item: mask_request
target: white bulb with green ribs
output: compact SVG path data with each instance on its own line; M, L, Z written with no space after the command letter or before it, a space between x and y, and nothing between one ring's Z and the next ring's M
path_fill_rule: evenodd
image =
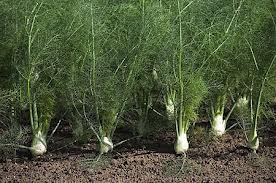
M41 102L45 102L42 104L45 106L40 106L39 108L41 111L38 116L36 100L28 106L30 106L29 110L30 114L31 122L33 137L32 136L31 152L33 156L39 156L45 154L47 150L47 134L49 129L51 118L52 120L53 113L54 101L49 97L46 96L42 98Z
M211 123L212 133L213 131L214 135L219 136L223 135L225 133L226 125L226 121L223 116L224 114L224 109L226 101L226 95L221 94L216 97L214 101L215 101L211 106L212 118Z
M34 134L32 142L31 151L34 156L39 156L45 154L47 150L46 135L44 134L40 131L39 131L35 134Z
M212 131L215 136L221 136L226 133L226 128L227 122L229 118L234 110L237 104L237 102L234 103L230 111L224 119L224 115L225 107L227 100L227 96L226 92L222 92L215 96L215 97L212 104L211 105L211 114L212 112L211 125Z
M177 135L177 137L174 147L174 151L175 149L176 154L182 154L186 152L189 148L189 143L187 137L187 133L183 131L181 132L179 132L181 133Z
M172 87L167 87L166 95L164 96L164 100L166 109L166 113L169 121L173 121L175 117L175 106L174 108L175 104L176 96L176 91L171 88Z
M237 108L241 109L246 108L248 107L249 101L248 97L246 95L242 95L244 96L239 97L237 103Z
M100 120L100 133L99 146L99 150L100 154L108 153L109 152L113 150L113 146L112 137L115 129L117 125L117 118L118 114L116 109L110 109L106 110L101 110L99 114Z

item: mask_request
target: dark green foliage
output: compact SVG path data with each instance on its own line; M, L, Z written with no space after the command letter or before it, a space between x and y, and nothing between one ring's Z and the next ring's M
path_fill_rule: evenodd
M21 127L16 119L18 118L18 111L16 111L14 107L16 103L16 94L15 92L7 91L0 91L0 144L0 160L7 157L15 156L15 150L17 147L16 145L24 144L26 143L27 133L27 129Z
M39 133L46 137L50 124L51 119L54 117L55 95L55 88L59 83L57 77L62 69L60 59L58 52L60 47L60 37L59 18L58 20L60 10L56 4L49 0L44 2L36 1L11 1L13 2L3 1L3 2L9 9L4 11L5 24L4 28L10 32L3 34L4 46L10 50L4 58L7 66L10 64L7 76L8 80L7 86L16 93L12 108L16 113L13 123L16 123L21 117L21 111L28 109L29 116L28 121L32 128L33 138Z
M4 0L0 2L0 38L0 72L0 87L2 88L9 89L11 88L13 84L11 80L14 78L15 69L15 65L12 64L12 62L14 54L15 43L17 38L17 34L14 34L16 30L15 31L16 18L15 11L15 7L10 5L9 1ZM12 24L13 26L10 25Z
M70 29L71 33L67 35L65 50L69 53L67 56L70 82L68 84L70 98L74 106L72 112L78 121L83 121L84 126L88 126L97 136L101 138L105 136L112 138L119 117L124 109L126 102L130 96L136 75L137 60L134 55L136 43L132 37L133 32L127 29L130 27L125 24L134 21L133 17L126 17L125 11L129 10L133 7L122 4L112 7L107 6L106 2L96 1L87 2L85 1L78 1L78 3L67 7L66 11L75 13L67 18L72 21ZM136 12L128 11L134 14Z
M142 135L162 126L166 118L163 114L166 107L162 99L171 96L174 108L173 121L178 121L178 127L187 131L190 124L198 115L197 111L208 91L210 91L205 103L211 103L214 112L222 112L230 106L235 106L235 101L242 96L247 96L252 102L252 109L239 110L240 121L251 121L253 114L258 119L257 109L269 119L275 119L275 111L269 109L275 105L276 92L276 63L271 66L270 72L266 75L269 65L275 56L276 45L275 4L271 1L248 0L232 1L219 0L201 1L184 0L180 1L130 0L126 1L118 0L46 0L42 1L36 0L1 0L0 5L0 89L6 91L0 97L0 127L6 129L18 127L17 121L21 110L29 110L29 119L34 134L41 129L46 136L52 118L63 118L63 113L73 129L73 135L79 140L84 142L95 134L101 144L103 137L112 138L118 122L123 122L121 116L131 113L136 132ZM158 122L154 122L155 114L159 116Z
M197 116L197 110L203 98L207 91L206 88L206 86L201 76L199 76L196 74L190 74L187 79L184 85L184 109L185 112L184 117L185 119L183 120L195 120Z
M11 128L19 128L18 122L16 120L17 112L14 107L15 104L16 106L16 92L1 90L0 93L0 129L7 130Z

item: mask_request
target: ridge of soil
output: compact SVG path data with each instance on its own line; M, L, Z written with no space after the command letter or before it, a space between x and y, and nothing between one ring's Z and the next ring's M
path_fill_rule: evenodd
M25 157L7 158L0 162L0 182L63 182L102 182L106 183L111 182L162 182L166 183L177 182L214 182L218 183L223 182L276 182L276 133L268 132L260 139L261 145L256 155L244 146L246 146L244 135L239 131L231 131L220 138L211 138L205 133L190 136L190 148L185 156L175 156L173 149L174 133L168 132L163 132L153 136L133 140L125 143L114 149L114 151L107 156L102 156L97 162L95 152L95 141L92 140L82 147L73 145L63 148L59 145L63 144L64 140L60 140L55 146L49 147L49 151L45 156L34 159L29 159ZM124 133L119 135L114 141L119 141L122 135L128 136Z

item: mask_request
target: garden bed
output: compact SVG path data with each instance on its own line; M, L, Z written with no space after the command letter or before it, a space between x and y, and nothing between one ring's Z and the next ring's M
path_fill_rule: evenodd
M191 147L188 151L186 157L180 156L176 156L173 150L174 133L168 132L157 133L158 135L145 138L131 140L115 148L112 153L107 156L102 156L96 163L95 148L96 150L95 141L92 140L85 145L80 146L72 145L63 146L66 139L59 137L55 137L55 144L49 145L49 152L44 156L34 159L29 159L21 154L15 158L7 158L1 162L0 167L1 182L168 182L272 182L276 182L276 133L267 131L263 133L266 136L261 137L261 145L256 155L246 148L246 143L242 131L232 131L220 138L211 140L204 128L198 127L192 132L198 134L190 136ZM125 132L119 132L115 140L118 141L131 136ZM60 135L66 136L66 134L58 133Z

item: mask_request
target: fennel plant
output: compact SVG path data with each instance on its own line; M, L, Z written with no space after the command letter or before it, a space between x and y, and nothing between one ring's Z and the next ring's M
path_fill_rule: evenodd
M47 135L51 120L54 114L55 96L53 86L53 82L58 74L58 60L57 53L59 44L58 39L59 36L57 27L58 23L58 19L57 8L49 1L42 2L36 1L26 1L22 2L16 2L16 11L18 18L16 34L18 34L18 39L14 61L18 72L18 80L17 84L19 89L19 98L23 106L28 105L29 116L32 132L32 140L31 151L34 156L43 155L47 150Z
M257 63L248 58L253 49L247 49L249 43L252 38L252 32L258 28L261 23L265 18L260 12L263 12L263 8L265 5L258 1L242 1L229 2L221 1L215 4L215 3L211 1L206 4L216 12L214 13L204 9L202 17L207 14L209 18L206 24L211 25L206 34L207 44L204 45L207 56L204 61L209 69L206 75L209 81L210 95L211 126L214 134L218 136L223 135L226 131L227 122L237 105L238 108L246 106L249 106L249 85L252 69Z
M169 7L170 11L172 12L170 24L169 24L171 28L169 32L171 40L165 43L170 50L167 54L165 49L163 60L159 62L159 67L157 67L157 72L160 73L160 78L163 88L167 115L169 119L175 122L176 135L176 139L174 147L176 153L179 154L185 153L189 148L188 137L188 132L191 122L197 118L197 110L203 98L207 91L207 88L202 76L202 72L199 67L201 64L199 60L201 51L199 46L203 37L192 18L192 9L197 7L197 3L193 4L186 1L182 2L178 1L173 7Z
M250 92L249 97L249 107L244 108L240 109L240 113L247 114L239 116L239 118L243 123L243 128L245 131L245 135L248 143L248 147L255 151L259 148L258 125L260 120L268 120L264 118L266 113L265 109L266 105L272 101L274 96L275 88L274 82L276 78L275 75L275 58L276 60L275 51L276 46L275 42L276 36L276 32L275 17L272 16L273 8L273 4L265 3L267 4L263 4L259 6L259 11L253 13L251 23L250 25L251 29L247 42L248 55L252 63L255 63L250 67L251 72L249 76L250 81L245 84ZM256 18L253 21L253 17L258 17Z
M133 87L135 75L136 61L136 57L130 57L134 48L128 45L128 42L131 46L133 40L130 39L130 35L126 33L128 27L124 27L118 22L125 21L117 17L116 11L120 11L120 9L124 7L108 6L109 1L98 1L94 0L89 2L83 1L72 3L72 6L68 8L68 11L73 12L69 20L71 21L67 42L71 46L67 48L71 54L69 54L69 62L71 73L70 85L71 93L71 98L75 113L84 123L88 124L91 132L95 134L99 143L98 149L101 154L112 151L114 145L112 139L117 125L124 110L127 101L130 96L131 91Z

